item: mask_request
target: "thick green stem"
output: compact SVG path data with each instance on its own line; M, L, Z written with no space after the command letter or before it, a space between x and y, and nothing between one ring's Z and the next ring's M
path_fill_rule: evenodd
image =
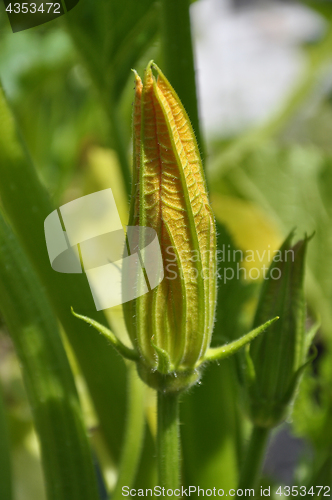
M239 489L255 488L259 479L269 433L269 428L254 426L252 432L241 471L239 483Z
M199 116L197 100L195 73L195 66L192 39L189 8L190 4L190 0L161 0L161 11L162 44L164 63L164 72L179 96L188 114L196 135L197 140L201 153L203 148L202 140L199 123Z
M158 428L157 441L158 463L159 486L174 490L180 486L180 461L179 438L179 407L178 394L174 393L164 393L158 391Z

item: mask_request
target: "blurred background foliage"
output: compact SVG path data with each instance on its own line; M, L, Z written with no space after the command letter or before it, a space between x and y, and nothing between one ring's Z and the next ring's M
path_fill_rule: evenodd
M201 92L200 111L202 115L206 173L219 231L219 250L238 249L255 252L256 260L243 263L247 270L267 264L266 257L259 259L264 251L277 249L289 231L295 228L298 236L316 233L309 246L306 275L308 311L308 329L317 319L322 323L315 340L319 354L311 369L307 371L291 418L284 426L301 440L303 453L289 466L296 484L332 485L332 308L332 84L332 2L325 0L305 1L292 4L274 1L265 2L200 0L192 6L194 41L197 51L198 87ZM0 3L0 75L6 97L43 188L47 191L54 207L89 193L109 187L113 189L123 224L127 222L131 157L131 121L133 90L132 67L141 74L151 57L163 68L161 5L155 0L81 0L75 9L63 17L39 27L13 34L5 14L4 5ZM227 489L236 486L241 457L249 426L242 404L241 356L205 370L202 383L183 396L181 417L185 483ZM84 365L97 337L91 335L91 343L80 357L62 319L61 337L70 361L96 459L101 495L115 487L124 434L125 388L125 365L108 350L109 361L115 368L104 374L104 365L96 360L95 368L108 390L109 403L93 393L93 367L86 371ZM0 409L0 430L10 441L14 499L19 500L44 499L45 489L41 469L39 448L18 362L7 327L0 322L0 375L3 402ZM265 95L279 77L282 66L266 76L262 60L260 77L252 81L250 72L257 62L254 48L241 58L231 40L224 48L215 24L214 40L208 39L208 21L219 16L230 31L260 27L259 37L264 45L264 31L294 57L295 49L301 63L278 94ZM217 317L213 340L214 345L236 338L250 328L261 281L246 279L224 281L225 268L236 268L237 262L219 259L220 278ZM144 442L134 485L144 488L156 484L154 439L155 431L155 400L148 389L142 397L146 419ZM4 195L12 180L0 171L4 217L25 246L24 237ZM126 341L121 308L105 311L105 316L116 334ZM306 22L297 26L298 39L287 45L287 21L291 32L294 13L296 19L314 19L314 29L306 36ZM30 202L23 185L14 201L24 223ZM218 89L227 78L234 91L232 108L226 89L220 96ZM243 88L236 81L242 64L246 69ZM258 112L245 115L245 104L252 101ZM212 105L223 121L219 123L206 111ZM282 483L286 478L278 470L271 481ZM240 93L247 83L254 91L245 97ZM108 412L113 418L108 433L105 424ZM38 275L38 247L35 261L28 255ZM0 460L9 467L7 458L0 456ZM44 206L40 218L49 214ZM57 314L58 306L48 297ZM207 102L210 87L212 104ZM298 59L289 59L296 67ZM8 478L6 467L0 467Z

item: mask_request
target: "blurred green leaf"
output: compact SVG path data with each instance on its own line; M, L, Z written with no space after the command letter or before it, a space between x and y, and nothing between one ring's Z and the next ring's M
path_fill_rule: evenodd
M332 5L330 1L331 0L301 0L302 2L303 3L319 13L328 19L331 20L332 16Z
M103 110L93 89L91 79L78 59L77 52L69 35L57 21L58 29L34 30L6 36L0 39L0 70L4 88L7 94L19 123L22 134L43 181L58 200L62 196L77 167L81 165L86 147L95 142L108 143L109 127L106 114Z
M96 2L92 0L87 0L79 3L76 8L65 16L66 25L97 89L110 122L112 137L112 146L117 152L121 166L127 192L129 195L131 180L130 169L128 159L128 148L131 130L126 129L122 115L119 111L120 99L127 82L131 75L131 70L144 52L150 45L157 32L158 23L157 16L157 6L155 0L124 0L120 2L116 0L100 0Z
M144 399L146 387L137 374L136 364L130 363L128 370L128 414L124 444L122 450L121 459L119 469L119 474L115 491L113 493L112 500L122 499L122 487L127 486L132 487L135 480L137 471L139 464L144 438L145 421L144 414Z
M61 340L56 320L44 295L42 287L13 234L0 216L0 307L12 337L21 365L25 384L40 441L48 498L56 500L96 500L98 496L97 486L91 451L87 437L72 374Z
M155 0L142 0L138 2L134 0L124 0L120 2L115 0L101 0L97 3L91 0L86 0L79 3L75 9L66 16L68 29L72 36L88 67L92 77L97 83L98 87L102 92L104 98L108 98L111 102L115 102L119 99L129 77L131 69L147 47L156 33L157 27Z
M160 17L162 60L162 65L163 71L166 76L179 97L188 115L195 134L199 150L203 160L204 166L204 145L202 139L199 119L198 100L196 85L194 53L190 13L190 0L160 0Z
M157 469L156 445L154 436L152 435L150 427L146 424L146 429L143 446L141 457L138 470L135 481L134 488L138 489L141 488L152 488L158 484Z
M269 143L248 155L224 177L224 184L240 197L254 201L271 217L276 221L282 233L287 234L295 227L298 233L315 234L308 251L307 289L309 304L316 313L321 315L323 331L331 337L332 331L332 313L330 305L332 298L332 218L332 206L330 194L332 187L332 159L314 147L305 147L298 146L286 147L279 147L273 143Z
M213 364L209 365L204 372L201 385L196 386L187 394L183 396L180 408L181 422L181 435L183 447L183 466L184 482L185 486L198 485L202 488L220 487L225 490L236 487L238 476L238 461L241 450L241 431L237 403L237 392L236 377L233 359L221 361L220 366Z
M217 152L209 163L207 172L209 185L210 183L212 188L229 171L236 167L245 160L247 156L252 154L258 149L264 146L267 142L281 133L287 124L296 117L308 100L316 93L318 89L321 95L321 86L324 76L325 78L331 61L332 39L332 22L329 22L326 32L321 40L315 44L307 48L307 65L306 70L293 90L290 95L286 97L285 102L269 120L261 125L228 142L225 148Z
M124 430L125 396L125 364L103 338L92 334L88 326L78 321L71 313L71 307L84 312L105 325L105 316L100 312L96 312L85 274L75 275L56 273L51 267L46 247L44 232L44 220L54 209L47 192L39 180L28 155L21 141L11 114L2 91L0 89L0 195L3 206L25 250L36 270L53 307L60 319L76 355L85 378L93 401L110 451L114 458L118 460Z
M218 299L216 311L216 323L213 331L212 342L213 347L221 345L226 342L232 341L240 337L248 330L248 324L250 320L244 309L245 304L253 297L257 286L254 282L249 282L242 279L242 275L237 280L237 264L241 264L240 257L238 250L225 226L217 222L218 264L218 273L219 277L218 286ZM228 251L231 257L229 260L228 256ZM227 278L233 276L232 280Z
M308 483L308 489L313 485L317 487L313 489L318 493L320 486L324 485L320 495L316 495L315 497L307 495L306 498L313 498L317 499L322 497L320 496L330 496L332 489L332 451L331 449L327 451L325 459L321 463L318 469L310 479Z
M10 442L8 432L8 428L6 411L4 405L1 387L0 390L0 440L1 444L0 449L0 498L3 500L12 500L12 478L11 463Z
M199 484L201 488L214 486L225 489L236 487L238 479L238 466L242 451L242 417L239 411L238 401L239 397L239 368L240 356L235 355L232 359L224 360L218 365L210 364L203 373L201 385L193 388L189 393L184 395L181 407L181 430L183 449L184 480L187 485ZM240 337L246 330L248 323L244 309L245 305L254 292L255 287L240 279L224 280L225 268L235 269L238 261L227 259L227 250L234 251L236 248L228 232L222 224L217 223L218 267L219 280L218 285L218 299L216 313L216 320L211 345L215 347Z
M302 383L301 390L295 403L293 413L293 425L295 434L308 440L312 448L311 454L306 458L305 463L307 471L307 485L330 485L332 489L332 436L331 421L332 417L331 362L331 351L327 350L321 357L317 369L318 373L307 374L304 378Z

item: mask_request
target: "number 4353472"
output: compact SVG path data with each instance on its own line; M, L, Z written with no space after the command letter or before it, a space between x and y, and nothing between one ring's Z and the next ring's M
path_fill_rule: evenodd
M309 489L305 486L287 486L281 487L281 486L277 489L276 494L282 496L305 496L310 495L313 497L330 497L330 490L331 490L330 486L311 486Z
M30 3L24 2L22 3L11 3L6 7L6 11L10 13L31 13L31 14L40 12L41 13L50 14L48 13L57 14L55 13L61 14L60 7L60 3L53 3L45 2L47 3L42 3L37 7L36 3Z

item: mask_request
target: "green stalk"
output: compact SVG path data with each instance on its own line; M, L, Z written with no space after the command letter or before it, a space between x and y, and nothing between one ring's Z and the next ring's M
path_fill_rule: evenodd
M190 0L161 0L161 16L162 44L164 64L163 71L179 96L189 117L193 127L201 154L203 155L203 143L200 129L195 74L195 64L191 30L190 15Z
M158 466L159 482L159 486L174 490L180 486L180 460L179 437L179 397L177 393L164 393L158 390L158 406L157 451Z
M119 471L119 475L115 490L112 496L112 500L120 500L123 498L122 491L122 486L127 486L132 487L134 483L141 453L143 443L145 422L144 415L144 404L145 386L137 374L136 363L128 362L128 405L126 430Z
M24 381L38 436L40 440L43 469L45 477L48 500L97 500L99 496L92 456L81 411L73 377L61 339L56 318L53 314L40 283L29 262L20 247L14 235L0 215L0 300L1 312L10 332L20 364Z
M252 432L242 467L240 475L239 485L238 488L241 489L255 488L259 480L262 466L265 452L270 429L257 426L254 426Z
M0 498L3 500L12 500L12 476L11 465L10 444L6 414L1 388L0 389L0 440L1 444L0 449Z

